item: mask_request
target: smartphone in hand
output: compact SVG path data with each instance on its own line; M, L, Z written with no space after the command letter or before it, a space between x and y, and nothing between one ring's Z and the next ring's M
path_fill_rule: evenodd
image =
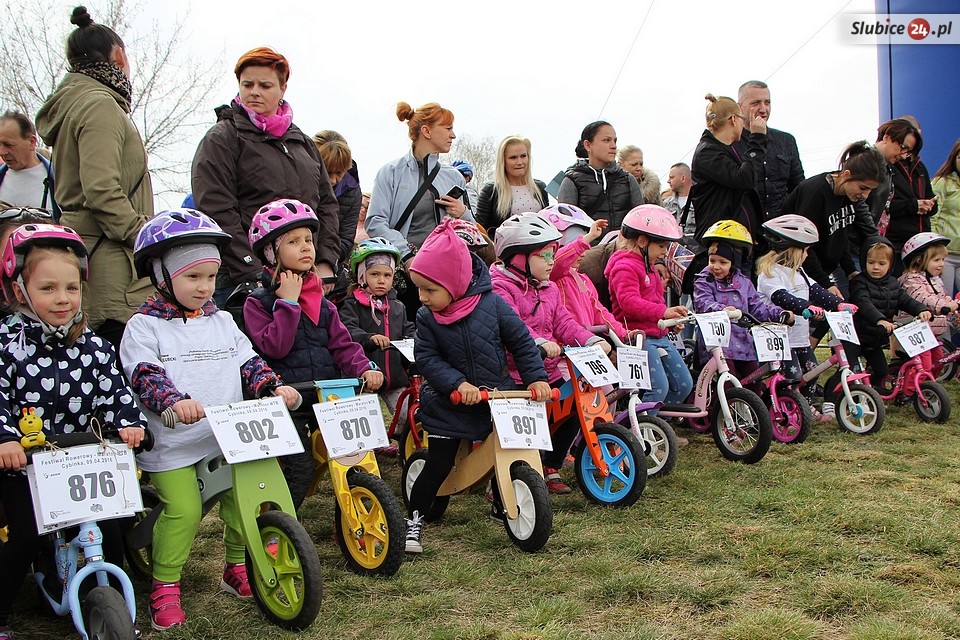
M460 199L465 193L464 189L458 186L454 186L448 191L446 195L452 198L456 199Z

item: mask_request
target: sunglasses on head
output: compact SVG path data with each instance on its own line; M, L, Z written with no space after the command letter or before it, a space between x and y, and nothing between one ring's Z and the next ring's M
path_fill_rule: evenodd
M10 207L0 210L0 222L34 222L49 223L53 222L51 213L43 209L31 207Z

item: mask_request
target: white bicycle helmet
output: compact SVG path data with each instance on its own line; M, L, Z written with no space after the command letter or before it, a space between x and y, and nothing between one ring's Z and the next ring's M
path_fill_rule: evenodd
M506 263L514 256L520 254L528 254L552 243L559 242L562 236L559 230L544 218L536 213L527 212L512 216L502 223L497 229L494 245L498 258Z
M762 224L765 236L774 250L781 251L789 247L807 247L816 244L819 240L818 230L812 221L802 216L794 214L787 214L772 219Z
M908 239L904 245L902 251L902 256L903 264L908 267L914 258L931 246L940 245L947 246L950 242L949 238L937 233L929 232L921 232Z
M538 215L546 219L562 233L561 245L565 246L588 233L594 221L580 208L569 204L559 203L545 208L538 212Z

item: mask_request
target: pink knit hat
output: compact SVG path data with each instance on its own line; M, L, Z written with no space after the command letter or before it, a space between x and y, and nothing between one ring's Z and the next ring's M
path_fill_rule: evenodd
M427 236L411 265L410 270L444 287L451 295L454 301L460 299L467 291L472 278L472 260L468 248L452 228L452 219L447 218Z

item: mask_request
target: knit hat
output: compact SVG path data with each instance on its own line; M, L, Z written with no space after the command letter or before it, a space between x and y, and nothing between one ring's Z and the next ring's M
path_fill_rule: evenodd
M732 271L739 269L741 261L741 252L731 244L721 241L715 241L710 246L708 250L708 255L717 255L728 260L732 263Z
M451 219L447 218L427 236L409 269L447 289L455 302L467 292L472 278L472 260L469 250L451 226Z
M165 253L162 259L153 258L153 268L157 283L164 280L161 266L165 266L171 279L198 264L208 262L221 263L220 253L216 245L211 243L198 243L194 244L178 245L173 247Z

